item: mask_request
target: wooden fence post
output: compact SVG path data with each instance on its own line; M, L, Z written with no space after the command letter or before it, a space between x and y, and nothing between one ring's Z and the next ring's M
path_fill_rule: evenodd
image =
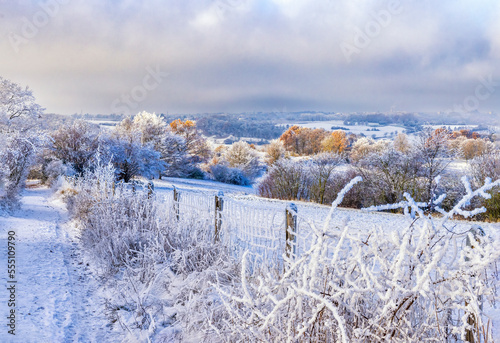
M223 199L224 194L221 190L215 197L215 223L214 228L215 226L214 237L214 242L216 242L220 241L220 236L222 221L222 213L224 200Z
M153 194L154 190L154 186L153 182L149 181L148 182L147 187L148 191L148 195L147 196L149 200L150 198Z
M173 206L174 212L176 216L177 221L179 221L180 217L179 206L179 201L180 195L174 185L173 196L173 201L174 199Z
M473 235L473 239L471 242L469 235L467 235L466 240L466 244L470 249L474 249L475 245L480 244L481 242L480 236L485 236L485 232L480 226L475 225L468 231ZM466 342L471 343L475 343L473 329L467 328L465 338ZM469 313L467 320L467 324L473 328L476 326L476 322L474 314ZM482 310L482 300L480 296L478 299L480 303L480 310ZM470 261L470 257L465 256L465 261ZM466 307L468 304L466 301L465 303Z
M297 206L292 203L286 208L286 245L285 250L287 258L295 258L296 254L297 230Z

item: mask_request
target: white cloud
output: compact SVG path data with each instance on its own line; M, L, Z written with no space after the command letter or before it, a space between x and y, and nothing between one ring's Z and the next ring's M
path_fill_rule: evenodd
M268 102L276 98L275 108L297 104L312 109L328 106L336 110L388 108L395 103L415 110L424 103L437 108L445 106L453 97L435 97L436 90L459 94L469 90L453 86L488 72L498 73L500 51L500 5L490 1L480 3L469 0L457 4L453 1L401 1L404 11L391 16L390 22L371 38L370 45L358 50L349 64L339 47L342 42L352 42L357 28L364 30L380 11L387 10L388 1L278 0L216 0L203 4L194 0L181 2L154 0L143 2L131 1L93 1L72 0L16 53L7 39L0 40L0 74L21 83L29 84L50 111L70 113L77 111L106 112L115 97L136 84L147 66L159 66L172 75L142 103L153 111L199 111L223 109L244 110L268 106ZM5 38L8 30L21 33L23 17L31 18L40 7L29 2L4 2L0 14L0 32Z

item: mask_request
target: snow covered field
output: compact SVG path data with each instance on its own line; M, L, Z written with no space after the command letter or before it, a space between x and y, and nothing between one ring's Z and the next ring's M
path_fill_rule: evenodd
M255 195L255 190L250 187L228 185L213 181L167 178L161 181L155 180L155 191L171 207L173 202L173 191L174 185L180 195L180 204L186 203L185 214L181 205L181 215L191 216L196 210L198 219L204 215L209 223L214 215L213 201L216 194L223 190L225 203L225 208L222 212L223 218L223 227L232 232L237 232L238 238L244 237L248 242L244 245L251 250L253 246L269 245L273 247L273 240L280 240L283 245L284 231L285 210L292 204L296 205L298 220L298 252L303 252L309 245L308 238L311 234L311 225L319 227L323 224L330 210L330 206L301 201L287 201L263 198ZM375 227L380 228L389 235L396 231L410 226L414 220L409 216L383 212L377 212L344 208L336 208L333 226L348 222L350 229L360 232L366 232ZM447 223L447 227L452 228L454 232L467 232L473 224L478 224L485 230L487 234L500 229L500 224L485 223L460 220L452 220ZM463 164L452 165L453 168L464 168Z
M180 190L211 192L217 193L222 190L224 193L239 194L255 194L255 189L251 186L242 186L226 184L215 181L178 178L172 177L164 177L160 180L154 179L155 191L160 193L173 190L174 187Z
M369 137L375 136L375 138L381 138L388 137L392 133L396 132L396 134L404 131L405 129L399 126L380 126L376 125L372 126L362 125L344 125L343 120L333 120L331 121L321 121L303 122L299 122L289 125L297 125L302 127L315 129L320 128L330 131L332 127L343 127L347 128L346 133L350 132L351 133L358 134L362 133ZM374 128L380 131L367 131L374 129Z

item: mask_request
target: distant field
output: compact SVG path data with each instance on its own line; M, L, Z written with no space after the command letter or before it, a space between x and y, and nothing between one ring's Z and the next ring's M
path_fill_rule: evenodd
M344 127L348 129L345 133L349 132L354 134L358 134L362 133L367 136L371 137L375 134L375 138L380 138L389 137L391 133L397 132L395 134L403 132L406 129L402 128L404 127L388 125L390 126L381 126L375 125L371 126L367 125L353 125L349 126L345 125L342 120L333 120L329 121L320 121L304 122L290 123L290 125L297 125L302 127L315 129L316 128L321 128L327 130L331 130L332 127ZM380 131L369 131L369 130L376 129Z
M448 125L444 124L446 125L423 125L424 128L428 128L437 129L444 127L446 128L450 128L451 130L464 129L474 129L478 127L478 125Z

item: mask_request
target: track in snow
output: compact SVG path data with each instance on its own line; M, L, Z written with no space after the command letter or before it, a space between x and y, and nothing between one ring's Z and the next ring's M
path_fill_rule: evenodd
M35 342L39 343L76 342L103 342L112 341L110 331L106 324L106 320L102 312L103 306L94 294L96 289L88 271L81 261L79 250L75 241L70 237L65 229L66 211L63 205L48 202L51 191L44 188L26 189L23 196L21 209L9 217L0 217L0 302L0 342ZM16 269L17 281L15 294L17 303L15 337L8 333L7 318L10 308L6 305L9 294L7 287L7 239L9 231L16 231Z

